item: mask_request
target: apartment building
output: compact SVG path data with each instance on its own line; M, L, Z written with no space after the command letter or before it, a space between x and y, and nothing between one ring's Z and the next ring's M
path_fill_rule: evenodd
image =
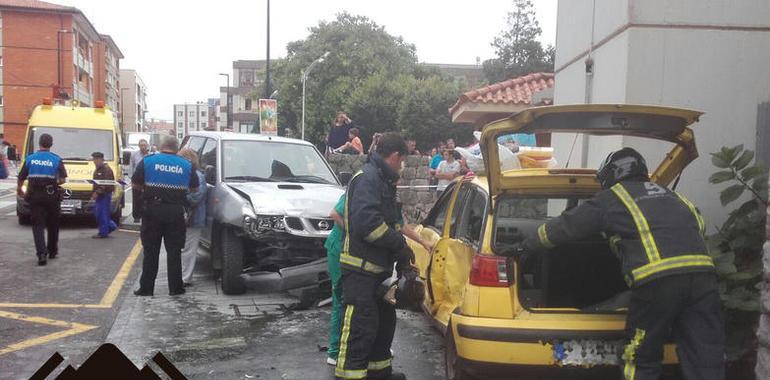
M120 86L119 82L120 74L120 59L124 58L122 53L112 38L108 35L101 34L99 42L95 44L94 67L94 93L95 99L104 101L106 106L113 110L117 117L120 110Z
M122 101L120 112L121 123L124 133L131 132L140 132L146 130L145 118L147 110L146 100L147 94L147 88L144 82L135 69L120 69L120 86L119 90Z
M182 138L192 131L212 130L217 127L209 124L209 107L208 102L199 101L195 103L174 104L174 119L173 121L177 137L181 139Z
M233 62L233 67L231 87L220 87L220 126L222 130L231 128L233 132L250 133L259 133L258 97L262 94L257 94L264 80L266 60L239 60Z
M0 0L0 76L2 83L0 87L0 131L10 143L17 145L22 143L28 119L34 107L40 104L43 98L54 98L58 101L75 100L86 106L93 106L97 100L104 100L116 105L115 93L107 90L105 82L109 80L108 70L114 74L122 54L110 37L99 34L93 25L79 9L35 0ZM107 64L108 54L112 63ZM101 54L104 49L104 63Z

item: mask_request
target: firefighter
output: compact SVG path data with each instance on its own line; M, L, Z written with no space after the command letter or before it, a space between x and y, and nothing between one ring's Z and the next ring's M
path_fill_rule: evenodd
M704 221L696 207L682 195L650 181L646 164L642 156L632 148L624 148L609 155L599 168L597 178L603 189L591 199L540 226L536 236L527 237L523 245L512 251L519 253L534 252L601 233L609 239L611 247L621 260L623 274L632 291L625 330L629 342L622 353L624 378L636 380L658 379L662 371L663 346L671 337L677 345L677 353L685 379L711 380L725 378L724 355L724 324L722 318L714 264L708 255L704 237Z
M139 288L133 293L138 296L153 296L155 280L157 274L160 246L162 239L166 248L169 295L179 295L185 293L182 276L181 253L186 237L185 205L187 192L196 192L199 185L198 176L193 173L192 163L184 158L177 155L178 141L174 136L168 136L161 143L160 153L145 157L137 166L132 178L132 186L142 188L145 208L141 222L141 239L143 247L143 265Z
M39 148L37 152L28 156L18 176L17 189L17 194L29 202L32 222L33 235L38 259L38 265L42 266L47 264L47 259L56 257L58 253L58 246L59 224L61 201L61 191L59 187L66 179L67 173L61 158L50 150L53 144L52 135L44 133L39 137ZM22 189L23 184L26 179L30 179L26 193ZM47 244L43 233L47 229Z
M346 233L340 258L344 299L344 316L339 353L335 372L336 378L351 379L373 378L386 379L405 379L404 374L391 372L392 355L390 350L396 323L395 307L376 294L381 283L392 275L394 262L399 274L414 279L413 270L414 254L408 246L397 224L401 217L396 201L396 187L402 163L407 153L405 141L398 134L386 133L380 139L375 152L371 154L361 172L349 184L344 213ZM406 276L406 271L413 275Z

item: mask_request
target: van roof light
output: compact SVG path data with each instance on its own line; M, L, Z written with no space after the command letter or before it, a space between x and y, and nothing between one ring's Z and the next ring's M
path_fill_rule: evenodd
M52 105L52 98L48 97L46 97L42 99L42 104L45 105Z
M105 104L105 102L103 101L96 101L95 104L95 108L104 108Z

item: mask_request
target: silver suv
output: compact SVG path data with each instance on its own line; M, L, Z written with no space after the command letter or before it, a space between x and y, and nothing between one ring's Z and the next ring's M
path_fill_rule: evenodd
M193 132L183 140L182 146L197 152L204 170L208 189L207 221L201 239L202 245L210 249L214 269L221 270L223 291L227 294L239 294L245 292L244 273L260 274L264 278L283 281L284 271L301 266L305 278L320 280L325 269L325 252L323 244L334 224L328 215L344 191L339 181L319 151L310 143L300 140L262 135L225 132Z

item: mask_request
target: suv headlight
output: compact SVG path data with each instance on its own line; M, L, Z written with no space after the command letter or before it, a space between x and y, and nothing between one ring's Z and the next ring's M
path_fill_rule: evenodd
M285 231L284 216L266 215L258 215L254 217L250 216L244 216L244 227L249 233L254 234L263 233L267 231L276 231L280 232Z

